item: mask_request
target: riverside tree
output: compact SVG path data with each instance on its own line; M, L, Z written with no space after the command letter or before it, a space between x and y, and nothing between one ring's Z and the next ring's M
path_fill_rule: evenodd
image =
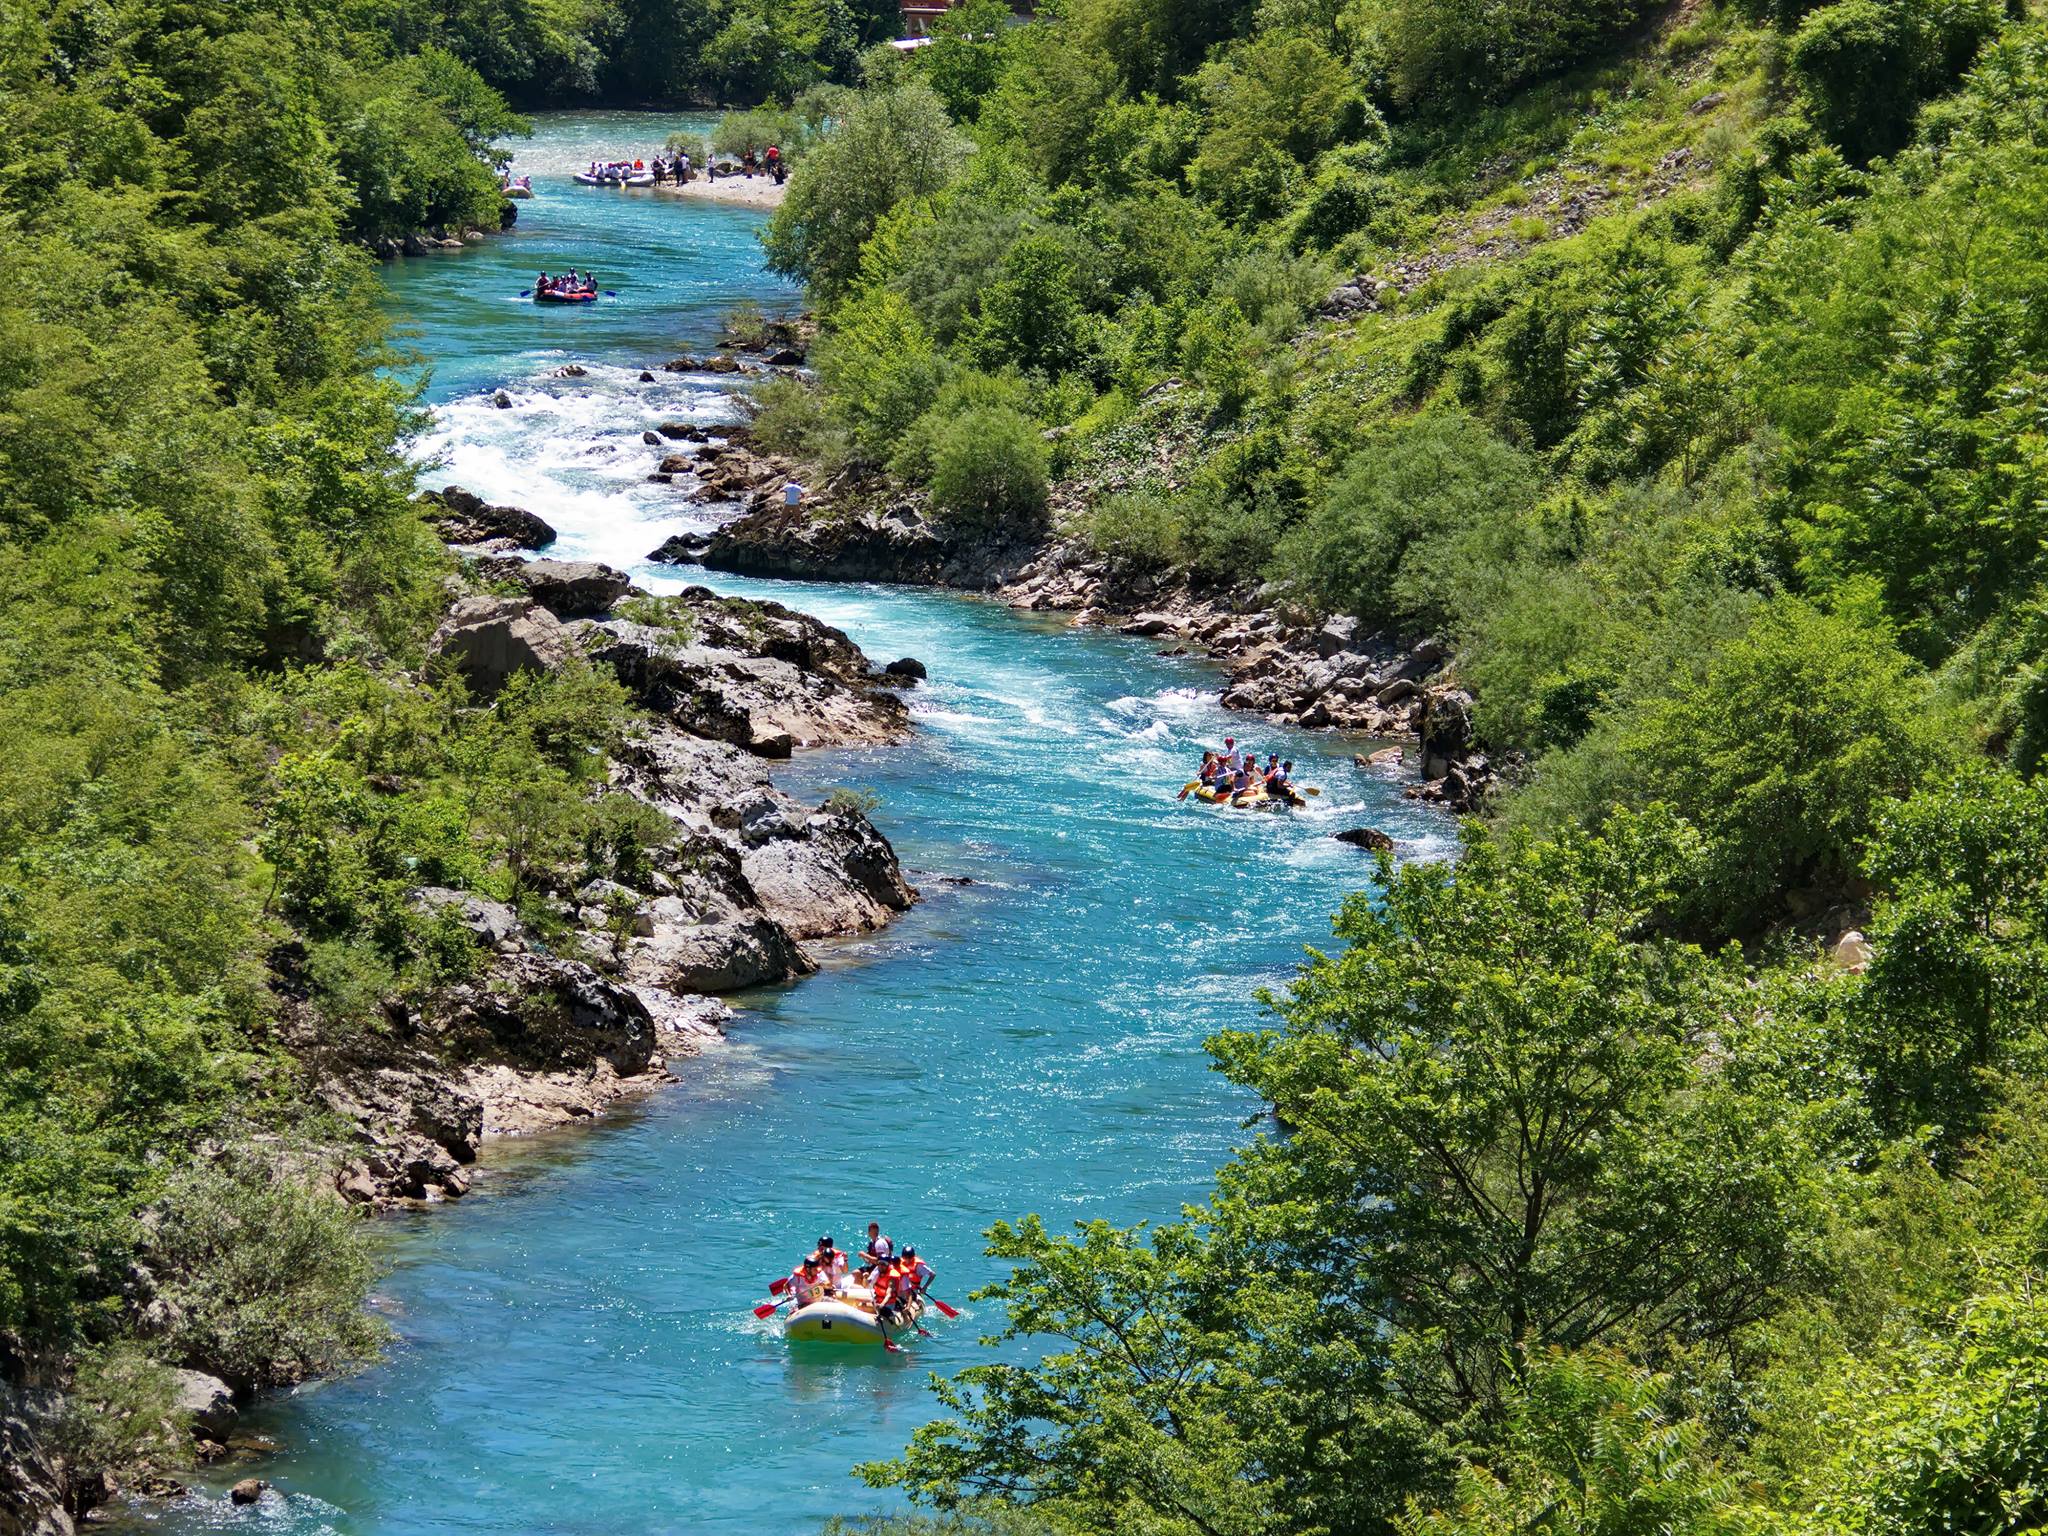
M1381 865L1384 900L1353 899L1335 925L1343 950L1311 960L1268 1031L1224 1033L1210 1044L1223 1073L1256 1092L1278 1126L1224 1169L1209 1207L1155 1231L1088 1223L1076 1238L1054 1236L1036 1218L992 1229L990 1251L1016 1269L983 1295L1006 1306L1005 1338L1058 1338L1064 1346L1036 1366L976 1365L939 1394L952 1416L920 1432L902 1463L868 1470L944 1505L989 1494L1028 1503L1081 1529L1136 1524L1163 1531L1389 1531L1410 1500L1448 1497L1460 1446L1495 1443L1516 1415L1531 1363L1555 1353L1599 1349L1721 1350L1774 1309L1798 1276L1811 1215L1800 1186L1810 1151L1797 1118L1696 1071L1714 1049L1727 976L1721 962L1660 933L1661 918L1700 851L1696 834L1666 815L1550 842L1469 832L1458 867Z

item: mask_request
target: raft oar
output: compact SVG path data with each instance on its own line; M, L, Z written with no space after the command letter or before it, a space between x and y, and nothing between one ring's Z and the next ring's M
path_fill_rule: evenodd
M758 1319L765 1319L787 1302L791 1298L785 1297L781 1300L775 1301L758 1305L753 1308L753 1315Z
M959 1315L958 1311L926 1290L925 1295L939 1310L943 1316L950 1320L957 1319Z
M789 1286L790 1282L789 1277L784 1276L770 1282L767 1288L772 1296L780 1296Z

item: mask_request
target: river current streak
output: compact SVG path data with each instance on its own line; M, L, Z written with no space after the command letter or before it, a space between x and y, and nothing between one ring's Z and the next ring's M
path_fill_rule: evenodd
M901 1357L794 1353L748 1309L822 1232L850 1245L869 1216L922 1249L951 1302L997 1275L979 1235L996 1218L1169 1220L1204 1193L1255 1106L1211 1072L1200 1042L1217 1028L1257 1021L1256 987L1281 983L1371 865L1330 833L1362 822L1392 831L1408 854L1445 851L1448 825L1349 760L1359 740L1276 730L1219 709L1212 671L1133 641L938 592L715 579L646 564L648 549L707 518L647 476L658 454L640 436L658 421L730 418L729 378L661 371L668 358L712 349L720 315L741 299L794 310L801 297L761 269L756 212L571 184L568 173L592 158L654 151L680 119L584 113L544 117L514 166L536 183L514 233L479 250L400 263L387 276L392 306L432 376L434 483L450 481L541 513L563 533L554 555L608 559L657 591L696 581L796 605L846 629L878 661L914 654L932 673L914 695L917 739L897 749L801 755L777 780L804 796L852 785L880 794L875 815L927 899L886 933L826 949L819 977L744 999L727 1048L680 1066L681 1083L590 1129L487 1152L477 1191L458 1205L389 1221L391 1273L379 1296L400 1337L387 1363L351 1381L317 1385L262 1409L251 1426L281 1441L265 1530L383 1535L810 1532L827 1516L897 1507L849 1476L856 1462L892 1456L937 1409L924 1380L985 1358L975 1339L1000 1321L976 1306ZM1201 748L1231 734L1292 757L1326 792L1310 815L1226 815L1172 799ZM517 297L539 269L590 268L621 297L586 310L542 309ZM158 1530L244 1529L216 1485L150 1525Z

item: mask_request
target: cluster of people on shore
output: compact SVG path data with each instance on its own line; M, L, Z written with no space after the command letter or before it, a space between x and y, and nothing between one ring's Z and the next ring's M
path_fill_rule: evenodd
M538 274L535 285L535 292L567 295L574 294L591 294L597 291L595 275L588 272L578 273L574 268L566 272L552 277L544 269Z
M665 160L658 156L650 163L655 185L671 184L679 187L694 178L694 169L692 158L686 151L679 151L672 158Z
M1260 766L1256 750L1239 751L1234 737L1226 737L1222 751L1205 750L1197 780L1182 790L1179 799L1199 787L1210 791L1214 796L1235 799L1262 791L1268 796L1298 807L1306 803L1292 781L1293 763L1269 752L1265 766Z
M736 170L729 168L726 173L728 177L736 174L749 179L758 174L768 175L779 186L785 181L787 173L786 164L778 145L769 144L764 153L758 155L750 144L739 157ZM719 173L717 165L713 163L707 167L709 178L716 181Z
M892 1239L881 1232L878 1222L868 1223L866 1243L854 1263L844 1251L836 1248L830 1235L820 1237L817 1248L798 1263L789 1276L795 1311L828 1298L843 1301L874 1313L880 1321L893 1326L913 1322L918 1299L924 1294L936 1272L919 1257L915 1246L906 1246L899 1254Z

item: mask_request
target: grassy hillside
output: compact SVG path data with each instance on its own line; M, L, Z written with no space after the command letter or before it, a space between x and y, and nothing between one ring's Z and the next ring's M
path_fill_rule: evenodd
M1220 1070L1263 1095L1287 1133L1245 1149L1204 1208L1158 1230L994 1228L1013 1331L1060 1341L1037 1368L975 1368L943 1392L950 1416L874 1476L999 1530L1203 1532L2029 1528L2039 1519L2040 1435L2043 1013L2040 384L2048 28L2021 8L1895 0L1654 8L1573 0L1485 7L1382 0L1189 7L1074 0L1026 29L975 28L876 73L796 179L768 246L822 308L818 390L771 392L762 435L834 469L924 488L941 519L1084 540L1111 562L1413 636L1447 638L1488 750L1520 767L1450 873L1382 868L1385 900L1353 903L1266 1030L1211 1042Z

